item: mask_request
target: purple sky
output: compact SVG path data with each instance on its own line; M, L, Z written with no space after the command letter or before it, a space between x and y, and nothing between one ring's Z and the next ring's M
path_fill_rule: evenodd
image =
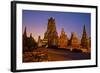
M22 31L24 31L25 26L27 27L27 31L28 37L31 32L32 34L32 35L37 41L38 36L40 35L42 39L44 37L44 33L46 32L47 27L48 19L51 17L55 18L56 24L56 28L59 36L61 31L61 30L63 27L65 31L69 39L70 39L71 33L72 32L76 32L78 37L81 38L82 34L83 26L85 23L87 33L89 37L91 34L91 14L89 13L80 13L72 12L74 13L70 12L57 12L45 11L41 11L27 10L23 10L22 15L23 13L22 20L22 27L23 25Z

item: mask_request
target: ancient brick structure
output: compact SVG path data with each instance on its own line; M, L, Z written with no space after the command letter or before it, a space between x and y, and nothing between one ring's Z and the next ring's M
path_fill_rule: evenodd
M80 47L80 43L78 38L75 32L72 32L70 41L69 41L71 48L76 49L78 49Z
M90 46L90 44L91 43L88 37L86 31L85 25L84 24L83 31L81 41L81 47L85 49L88 49ZM90 42L90 43L89 43L89 42Z
M67 48L68 44L68 38L64 31L64 28L62 28L61 33L60 35L58 44L59 48Z
M58 34L56 30L56 26L55 19L54 19L51 17L52 18L48 19L47 31L45 32L44 37L45 41L47 38L48 42L48 47L57 47L58 45Z

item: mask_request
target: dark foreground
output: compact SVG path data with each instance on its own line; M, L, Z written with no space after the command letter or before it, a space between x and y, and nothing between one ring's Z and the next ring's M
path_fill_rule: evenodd
M70 51L66 49L56 48L57 49L49 48L38 48L38 49L28 52L24 52L23 55L23 62L42 62L46 61L44 62L49 61L61 61L74 60L81 60L90 59L91 57L90 58L90 53L86 52L88 53L76 52L78 51Z

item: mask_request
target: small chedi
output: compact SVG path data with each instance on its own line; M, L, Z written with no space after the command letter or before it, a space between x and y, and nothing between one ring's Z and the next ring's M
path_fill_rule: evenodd
M81 45L80 45L82 49L87 49L89 52L91 45L91 40L87 35L85 26L84 24L83 31L81 41Z
M63 48L68 49L72 51L74 49L82 50L82 52L89 52L91 47L91 38L89 37L88 36L86 32L86 30L85 25L84 25L82 34L81 39L79 39L76 32L71 32L71 37L68 38L67 34L64 30L64 28L61 29L61 32L59 36L58 35L56 27L56 23L55 19L51 17L51 18L48 19L47 28L45 33L44 34L44 38L41 38L41 36L38 36L38 40L37 43L32 35L31 33L29 38L28 36L27 38L27 35L26 26L24 31L23 34L23 43L24 51L28 49L26 48L36 48L40 47L51 48Z
M42 40L40 36L38 38L38 47L42 47Z
M75 49L79 49L80 45L79 39L78 38L75 32L72 32L70 42L69 40L69 44L71 48L70 50Z
M58 40L58 47L61 48L67 48L68 44L68 38L65 32L64 33L64 28L62 28L60 36Z

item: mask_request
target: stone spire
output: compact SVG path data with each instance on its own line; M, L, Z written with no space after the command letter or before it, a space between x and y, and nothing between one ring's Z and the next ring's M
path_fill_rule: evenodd
M30 38L34 38L32 36L32 33L30 33Z
M83 29L83 33L82 38L87 38L87 35L85 25L84 25Z
M23 47L26 47L27 45L27 39L28 37L27 36L26 25L24 30L22 40L23 38Z
M79 48L80 47L80 43L78 38L75 32L72 32L70 42L71 47L74 48Z
M36 42L33 36L32 37L32 33L30 33L30 37L29 38L34 42Z
M64 28L62 28L60 38L59 36L59 40L58 44L59 48L67 48L68 42L68 38L66 34L65 33Z
M64 35L66 35L64 29L65 28L62 28L61 33L62 37Z
M83 31L81 41L81 47L87 49L89 46L89 39L87 35L85 26L84 24Z
M57 46L58 44L58 34L56 30L56 26L55 19L53 19L52 17L49 19L48 20L47 30L44 35L44 39L48 39L48 47Z
M23 38L27 38L27 30L25 25L24 33L23 34Z

